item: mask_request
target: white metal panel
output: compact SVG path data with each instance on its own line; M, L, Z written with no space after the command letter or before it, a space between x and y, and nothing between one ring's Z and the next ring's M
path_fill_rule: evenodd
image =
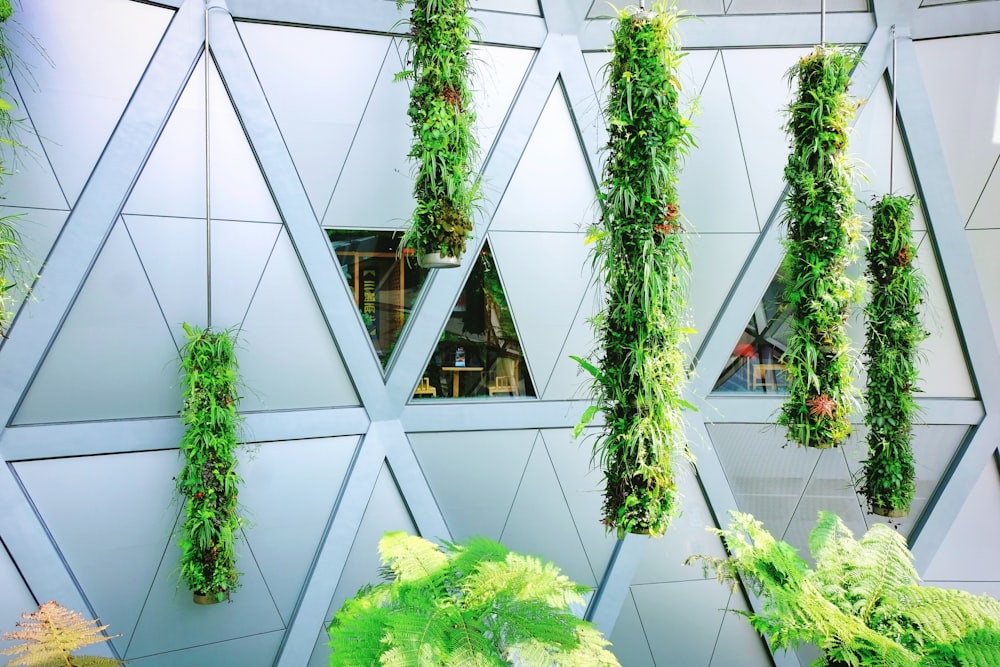
M284 633L279 631L184 649L138 659L129 659L128 664L134 667L204 667L208 665L238 665L242 667L271 667Z
M140 216L124 216L125 224L153 290L154 295L178 347L185 343L183 323L206 326L207 310L206 234L204 220L184 218L167 218Z
M631 667L655 667L649 644L630 589L627 595L621 612L613 630L608 638L612 643L611 650L622 665L627 665Z
M591 353L596 352L598 344L590 320L603 307L604 291L595 277L590 284L581 301L577 312L542 396L545 400L562 400L585 399L590 397L590 383L593 377L581 368L579 364L571 356L590 358Z
M953 186L963 220L968 221L976 203L1000 154L1000 144L991 142L995 129L997 100L1000 87L1000 70L995 65L1000 59L1000 33L964 37L919 41L914 45Z
M755 233L741 234L688 234L688 247L692 270L689 279L688 314L695 332L688 339L688 347L692 354L698 351L729 293L730 287L740 274L757 237Z
M177 386L177 350L124 225L120 223L115 226L32 384L14 420L17 424L175 415L180 409L180 392Z
M975 265L979 278L979 285L983 292L994 332L996 338L1000 338L1000 262L995 261L1000 251L1000 229L984 230L967 230L967 237L975 261Z
M242 325L282 229L281 225L274 224L212 220L211 288L212 292L212 328L238 328Z
M967 224L967 229L1000 229L1000 157L998 161L994 165L991 175L978 200ZM998 91L998 118L996 132L1000 133L1000 91ZM994 140L994 144L1000 144L1000 141Z
M383 61L392 40L388 37L341 31L310 29L300 27L241 22L237 26L281 132L318 218L323 215L345 162Z
M683 162L678 184L680 210L686 228L700 233L719 232L758 232L759 227L753 201L747 169L741 149L741 137L738 129L722 59L717 59L709 73L698 104L699 112L692 120L692 132L698 149L691 149Z
M556 85L549 97L491 223L491 231L532 231L575 232L585 230L595 219L597 214L594 184L561 86Z
M17 29L9 31L12 47L24 61L24 65L16 70L15 76L27 110L63 189L71 202L77 199L174 12L143 3L100 0L79 3L72 0L33 0L16 6L14 19L19 25Z
M527 49L506 48L495 46L474 46L471 55L474 72L472 84L473 88L473 108L476 114L476 119L474 127L480 150L476 166L481 165L489 152L512 105L515 95L519 89L535 51Z
M753 14L821 12L821 0L727 0L727 13L732 14L748 13ZM826 0L826 12L847 12L854 11L863 12L868 11L868 0ZM819 22L817 17L817 42L819 35Z
M18 233L24 277L30 279L36 277L41 270L48 254L52 247L68 216L68 211L30 208L12 208L4 206L0 211L0 215L16 216L16 220L10 221ZM21 283L12 288L15 304L12 310L16 312L18 305L22 302L28 285Z
M122 654L127 647L165 549L178 550L172 533L179 508L173 481L183 463L177 451L173 450L63 459L26 461L15 464L15 469L36 508L45 516L46 524L62 553L73 565L73 570L102 624L109 624L113 642ZM101 520L93 520L94 508L101 508Z
M133 189L124 209L125 213L179 217L206 218L205 147L205 105L204 60L202 56ZM280 218L251 148L215 65L210 68L210 85L211 185L211 214L213 218L270 222L279 222Z
M779 200L784 186L784 166L787 161L789 141L784 129L787 107L793 97L785 73L809 50L800 48L781 48L777 49L748 49L723 52L728 79L757 212L761 223L765 222Z
M37 604L15 564L11 559L6 549L0 547L0 590L4 591L4 595L0 599L0 626L7 631L14 631L16 623L22 620L22 614L37 610ZM14 645L22 642L11 641L0 639L0 650L4 650Z
M683 665L692 666L709 665L720 631L730 590L728 585L721 584L713 579L638 586L632 586L632 591L643 627L648 629L646 634L656 665Z
M471 0L470 7L474 10L508 12L538 16L540 13L537 0Z
M286 624L291 616L340 492L341 487L358 442L358 436L265 443L240 452L240 473L244 481L240 495L240 502L247 525L244 531L250 549L279 611Z
M710 667L747 667L754 666L771 667L773 662L764 642L754 630L745 616L733 612L737 610L747 612L751 611L744 599L741 591L734 591L731 595L712 657Z
M678 0L677 7L687 13L695 16L700 15L722 14L724 11L723 0ZM611 16L615 15L615 7L624 6L617 3L610 3L605 0L594 0L593 5L587 17L592 19Z
M320 310L286 231L282 230L270 259L258 286L239 336L238 352L242 377L246 390L240 409L247 410L350 406L359 404L357 396L326 322Z

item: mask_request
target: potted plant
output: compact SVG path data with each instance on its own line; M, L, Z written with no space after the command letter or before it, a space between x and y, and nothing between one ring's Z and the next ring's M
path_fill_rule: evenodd
M235 543L243 523L237 512L238 487L241 481L236 471L235 450L238 444L238 427L242 419L238 413L237 370L233 337L230 331L213 332L184 324L187 340L182 352L182 369L184 373L184 398L181 419L187 428L179 446L186 461L177 479L177 489L184 498L184 515L181 527L181 545L180 575L194 595L197 604L211 604L227 600L230 592L238 583L239 573L236 569Z
M907 516L914 493L914 470L911 423L917 408L912 395L918 378L917 361L918 346L927 334L920 322L918 309L924 295L924 280L913 264L916 252L911 229L913 198L886 194L873 207L871 239L867 253L867 277L871 295L865 309L866 329L867 384L865 392L868 458L863 462L861 488L871 512L888 517Z
M560 574L559 568L536 558L514 553L488 538L475 537L462 544L436 545L419 537L395 531L384 535L378 547L388 582L363 588L356 597L345 602L329 626L330 665L562 665L618 666L617 660L605 647L609 644L593 626L572 614L569 604L583 604L582 591L587 590Z
M685 358L681 346L691 330L685 324L689 262L676 185L683 154L693 143L688 121L679 107L678 69L683 56L675 29L680 16L671 3L659 2L649 12L630 7L619 11L613 30L613 57L606 71L610 89L606 112L610 138L599 200L603 217L589 239L595 242L594 260L606 289L605 306L594 322L601 353L596 365L578 357L574 357L593 377L592 389L597 403L585 412L576 430L578 435L598 410L604 413L604 428L595 445L595 455L604 470L605 496L602 521L621 536L629 532L661 536L680 509L674 468L677 462L691 459L684 431L682 409L693 407L681 398L686 376Z
M417 255L420 266L427 268L446 268L458 266L473 225L472 217L478 189L471 172L478 146L472 130L476 115L472 109L470 49L470 34L474 28L468 13L467 0L415 0L409 21L410 33L408 56L411 68L399 73L397 79L413 80L408 113L413 133L413 142L408 156L417 162L413 191L416 204L411 224L401 241L401 252L410 248ZM397 8L401 8L405 0L397 0Z
M94 620L87 621L80 613L66 608L53 601L40 604L36 612L22 614L22 621L17 623L19 630L4 633L3 640L13 642L22 642L0 651L0 654L15 656L6 663L9 667L21 666L50 667L114 667L124 664L120 660L104 657L75 655L75 651L86 646L103 643L112 639L103 632L110 626L106 625L98 626Z
M824 653L813 667L841 665L872 665L902 667L1000 665L1000 602L988 596L977 596L964 591L921 586L904 537L887 525L875 524L859 541L835 514L821 511L808 543L815 566L811 568L788 543L776 540L752 515L732 511L728 530L709 529L721 536L730 555L722 558L695 554L687 562L701 561L707 571L734 585L740 580L762 601L760 613L745 613L755 630L769 637L772 650L793 648L811 643Z
M827 448L839 445L850 433L849 417L856 393L852 384L852 359L847 329L848 307L858 298L860 283L847 275L846 269L855 256L854 249L859 233L859 221L854 212L851 170L847 156L849 122L857 106L847 94L851 71L859 57L856 53L822 45L803 58L789 71L789 79L798 81L798 91L790 106L787 127L792 136L792 150L784 171L787 184L785 257L782 267L784 300L789 310L791 331L783 358L789 393L777 421L786 428L789 440L806 447Z

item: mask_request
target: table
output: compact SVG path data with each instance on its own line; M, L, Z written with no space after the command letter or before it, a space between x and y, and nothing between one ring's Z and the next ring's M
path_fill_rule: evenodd
M452 397L459 397L459 380L461 372L477 372L481 373L484 369L484 367L476 366L469 366L461 367L452 366L448 367L442 367L441 370L453 373L452 374Z

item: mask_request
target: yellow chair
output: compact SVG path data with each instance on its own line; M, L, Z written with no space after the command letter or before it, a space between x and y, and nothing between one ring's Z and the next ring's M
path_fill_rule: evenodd
M414 393L414 397L425 396L437 397L437 389L430 384L429 378L425 376L420 380Z
M778 389L779 384L778 377L778 372L783 373L786 367L782 364L766 363L762 364L751 364L748 379L749 388L755 390L761 388L773 391Z

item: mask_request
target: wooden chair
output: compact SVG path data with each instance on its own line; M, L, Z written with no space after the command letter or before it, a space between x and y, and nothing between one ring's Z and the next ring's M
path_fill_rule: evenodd
M489 395L492 396L498 393L508 393L515 396L515 386L510 375L496 375L492 383L491 382L487 387Z
M414 397L425 396L437 397L437 389L430 384L429 378L425 376L419 382L414 393Z
M776 391L779 386L779 373L782 373L782 381L780 384L784 384L783 374L785 370L784 364L767 363L755 364L751 363L748 372L748 388L754 390L762 388L766 390Z

